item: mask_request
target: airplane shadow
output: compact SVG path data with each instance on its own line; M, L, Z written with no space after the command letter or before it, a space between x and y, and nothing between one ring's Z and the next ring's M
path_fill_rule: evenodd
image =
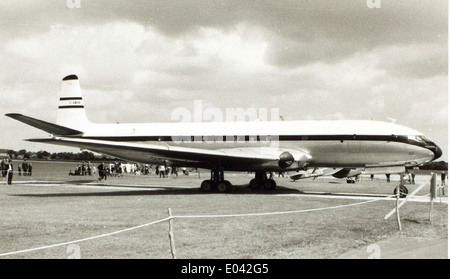
M89 192L51 193L42 193L20 194L10 194L10 196L27 197L87 197L122 196L153 196L176 195L230 195L234 194L245 195L264 195L287 194L300 194L303 192L298 190L281 186L277 186L277 188L273 190L266 190L262 189L254 190L249 189L247 185L233 185L231 190L225 193L220 193L216 191L205 193L199 188L194 187L190 188L171 186L172 187L156 186L144 186L140 185L136 186L130 185L119 185L97 184L84 184L87 183L91 183L94 181L72 181L70 186L75 186L80 189L84 189L104 187L106 188L102 191ZM119 191L111 189L116 187L122 189ZM123 190L123 188L129 188L129 190Z
M38 198L43 197L97 197L130 196L158 196L181 195L231 195L235 194L240 195L288 195L293 194L310 195L319 196L317 195L328 196L345 196L349 195L357 197L358 196L364 197L369 195L363 193L345 194L327 192L309 192L278 185L276 189L270 190L261 189L255 190L248 189L248 184L237 185L233 185L231 190L225 193L220 193L216 191L205 193L199 187L167 186L152 186L136 185L106 184L93 180L78 180L76 181L65 181L64 184L68 184L72 188L78 188L78 190L90 190L87 192L61 192L64 187L58 188L59 192L49 193L37 193L15 194L9 194L9 196L26 197L34 197ZM93 189L100 189L104 187L101 191L90 191ZM379 197L384 197L385 195L380 194ZM51 185L56 183L47 183ZM369 197L375 197L373 194Z

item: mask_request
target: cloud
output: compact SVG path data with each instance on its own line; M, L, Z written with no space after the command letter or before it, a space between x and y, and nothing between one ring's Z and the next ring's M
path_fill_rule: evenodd
M68 9L64 1L2 1L0 5L0 61L0 89L10 94L10 100L1 102L0 112L21 112L50 121L54 120L57 103L57 95L62 77L73 73L79 76L89 117L97 122L149 122L168 121L173 109L180 107L193 108L193 100L200 99L205 107L217 107L221 109L243 107L278 108L285 119L364 119L385 120L389 117L398 119L398 123L420 128L434 122L430 137L436 132L441 138L443 126L446 130L447 99L447 5L446 1L432 1L425 4L419 1L383 1L381 9L369 9L364 1L199 1L82 1L80 9ZM11 138L2 142L17 142L21 139L11 134ZM9 121L4 123L10 130L14 124Z
M387 70L391 74L402 77L419 78L424 78L439 75L448 75L448 60L447 49L443 47L444 43L428 42L423 43L403 45L392 45L376 48L372 51L372 55L378 57L379 63L379 67Z

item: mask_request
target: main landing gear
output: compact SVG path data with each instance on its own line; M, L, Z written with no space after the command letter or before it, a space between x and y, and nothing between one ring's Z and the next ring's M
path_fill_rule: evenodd
M201 190L205 192L211 192L217 189L218 192L224 193L230 191L232 187L232 185L229 181L224 179L224 174L223 169L219 170L211 170L211 178L210 180L206 180L201 183Z
M262 171L258 171L256 172L255 173L255 178L250 181L249 186L250 189L255 190L262 188L266 190L271 190L275 188L276 186L276 182L272 179L267 177L267 173Z
M219 170L211 170L211 178L202 182L200 187L203 192L212 192L217 190L218 192L223 193L228 192L232 189L232 185L229 181L224 179L224 173L223 168ZM249 184L249 188L253 190L261 189L270 190L274 189L276 186L276 182L272 179L267 177L267 173L262 171L256 171L255 174L255 178L251 180Z

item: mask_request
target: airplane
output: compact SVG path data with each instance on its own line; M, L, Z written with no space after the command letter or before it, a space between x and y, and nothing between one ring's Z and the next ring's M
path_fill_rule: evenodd
M344 169L342 168L315 168L311 170L313 171L307 170L302 170L298 171L294 174L289 176L292 180L293 181L295 181L301 179L313 178L314 179L318 177L324 176L333 175L339 171Z
M78 76L72 74L63 78L60 93L56 124L17 113L9 113L5 115L51 134L46 138L26 139L32 142L69 146L104 154L130 161L148 164L203 168L211 171L210 179L204 180L199 187L205 192L227 192L233 185L224 178L224 171L237 171L254 172L255 176L249 183L250 189L275 189L276 181L266 175L271 172L282 172L302 170L306 167L357 168L397 166L416 166L439 158L442 154L441 148L421 133L398 124L363 120L333 120L230 122L217 123L211 122L125 123L103 124L93 123L87 118Z
M404 175L410 174L410 172L407 172L404 166L398 166L394 167L383 167L361 168L315 168L311 171L308 170L304 171L298 171L294 174L289 176L294 182L300 179L306 179L311 178L315 179L322 176L332 176L335 178L341 179L345 178L347 183L353 184L357 181L359 176L363 174L369 174L373 175L378 174L398 174L404 178ZM409 191L407 187L402 183L400 186L400 197L402 198L406 197ZM397 194L397 186L394 189L394 194Z
M405 167L373 167L371 168L314 168L312 172L305 171L301 171L297 173L290 176L290 178L294 181L301 179L312 178L316 178L322 176L328 176L330 175L336 178L343 179L344 177L347 181L347 183L355 183L355 178L363 174L398 174L405 173Z

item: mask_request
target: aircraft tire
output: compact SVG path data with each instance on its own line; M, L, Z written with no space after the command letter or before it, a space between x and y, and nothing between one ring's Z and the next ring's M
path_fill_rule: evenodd
M217 190L222 193L224 193L230 191L231 187L231 183L229 181L225 180L221 182L217 185Z
M407 187L403 185L401 185L400 188L400 198L406 198L408 194L408 192L409 192ZM396 196L397 192L397 186L394 190L394 193Z
M259 189L261 185L260 184L258 180L257 179L253 179L251 180L250 180L249 184L249 188L253 190L255 190Z
M276 182L272 179L268 179L263 182L263 188L267 190L273 190L276 186Z
M213 181L211 180L206 180L201 183L201 187L200 187L203 192L212 192L214 188Z

